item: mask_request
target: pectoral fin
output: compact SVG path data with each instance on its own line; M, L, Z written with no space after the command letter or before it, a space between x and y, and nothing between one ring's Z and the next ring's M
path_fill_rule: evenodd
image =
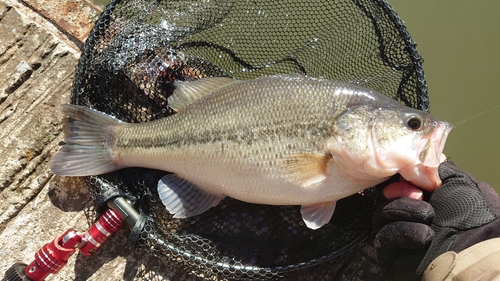
M304 151L291 154L284 157L284 166L285 172L290 181L305 187L323 181L327 175L327 168L329 164L333 164L333 159L331 155L323 153Z
M174 218L185 218L194 216L202 213L219 204L221 200L225 198L225 195L218 194L214 194L207 192L188 181L173 174L168 174L161 179L158 183L158 193L161 200L171 214L174 214Z
M326 202L313 205L306 206L302 206L301 211L302 217L307 227L313 229L317 229L329 222L334 212L336 204L336 200L331 202Z
M181 110L188 105L199 99L212 93L218 89L222 88L237 81L237 80L231 78L221 77L211 77L191 82L177 81L174 82L175 89L172 95L168 99L168 103L171 108L177 111Z

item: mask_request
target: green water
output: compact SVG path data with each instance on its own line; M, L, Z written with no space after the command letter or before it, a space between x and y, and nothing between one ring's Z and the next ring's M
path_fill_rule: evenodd
M470 1L462 0L458 1L444 0L440 1L428 0L413 1L401 0L387 0L405 22L410 34L418 45L418 49L424 59L424 69L429 88L432 114L436 117L454 124L500 105L499 83L500 79L500 18L498 14L500 7L500 1L494 0ZM488 182L500 193L500 173L498 161L500 157L500 107L490 112L464 122L453 129L448 138L445 154L460 167L482 180Z
M422 0L418 1L398 0L387 0L405 22L410 33L418 45L418 49L425 61L424 65L431 102L431 113L436 117L454 124L482 113L496 106L500 106L500 99L497 83L500 79L500 18L498 14L500 7L500 0L469 1L465 0ZM500 173L497 162L500 157L500 107L492 111L464 122L453 129L448 139L445 154L460 167L474 175L479 179L488 182L500 193ZM98 4L105 5L107 1L98 0Z

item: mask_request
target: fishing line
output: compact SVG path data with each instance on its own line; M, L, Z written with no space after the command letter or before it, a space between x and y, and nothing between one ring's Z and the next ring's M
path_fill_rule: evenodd
M478 114L465 119L453 124L453 125L455 128L464 123L470 120L478 117L490 112L499 108L500 108L500 104L498 104L498 105L494 107L482 112Z

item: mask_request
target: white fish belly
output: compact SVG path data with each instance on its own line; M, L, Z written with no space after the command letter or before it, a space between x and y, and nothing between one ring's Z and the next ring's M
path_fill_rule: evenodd
M166 155L144 159L154 168L169 171L189 181L202 189L215 194L222 194L243 201L251 203L274 205L312 205L317 203L335 201L361 191L367 186L375 185L384 179L377 179L366 181L352 181L336 170L333 166L328 169L326 178L321 182L307 186L302 186L287 179L280 167L279 159L272 159L274 155L249 156L242 150L233 152L228 155L222 155L218 153L211 154L215 149L204 146L195 152L186 150L180 151ZM141 157L128 157L137 159Z

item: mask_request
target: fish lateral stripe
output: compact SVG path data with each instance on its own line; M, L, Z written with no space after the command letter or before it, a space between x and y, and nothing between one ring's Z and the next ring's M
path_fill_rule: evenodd
M303 139L307 137L315 139L327 139L330 132L331 124L326 122L302 123L284 122L270 126L264 126L259 128L247 127L230 128L222 127L206 128L197 128L197 134L179 134L175 128L177 119L167 125L173 128L170 131L166 130L160 134L138 134L133 137L120 134L119 138L114 139L114 146L117 150L133 148L140 149L169 148L181 148L189 146L200 146L217 143L222 145L232 143L251 146L260 143L273 143L278 141L282 141L286 138L291 139ZM145 127L155 127L152 123L156 121L146 123L130 124L129 127L144 127L141 129L148 130ZM167 118L175 119L175 115ZM240 115L239 118L244 118Z
M179 218L200 214L218 203L224 195L250 203L277 205L301 205L304 222L310 228L318 228L328 222L334 210L334 202L380 183L398 172L407 179L436 188L439 184L437 170L429 166L439 159L450 128L427 113L406 107L382 94L355 85L329 80L293 75L275 75L240 81L227 79L209 78L193 82L176 82L178 92L168 103L179 110L174 116L143 123L125 123L90 109L68 106L64 109L69 118L65 125L66 144L52 161L53 172L65 175L90 175L103 173L126 167L141 167L167 171L178 177L169 176L159 183L158 192L168 210ZM420 130L410 130L402 118L410 114L420 116L424 122Z

